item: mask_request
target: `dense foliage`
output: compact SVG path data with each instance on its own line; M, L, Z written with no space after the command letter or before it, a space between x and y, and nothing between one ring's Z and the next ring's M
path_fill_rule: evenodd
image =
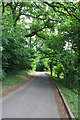
M34 62L35 54L35 50L34 50L30 47L28 41L27 43L27 39L24 36L25 31L24 26L22 23L20 23L16 26L14 28L13 21L12 23L13 19L13 18L12 14L8 13L10 15L7 15L7 13L3 13L5 14L2 17L2 22L3 20L2 26L3 24L2 28L3 26L2 31L2 44L3 48L2 55L2 61L3 73L14 72L19 71L17 70L28 68L26 69L31 69L32 67L32 62Z
M37 68L36 67L37 71L39 69L44 70L43 67L46 69L48 68L51 72L51 76L53 72L58 75L56 76L58 77L63 76L65 80L62 82L65 82L66 87L73 88L77 89L79 85L79 83L78 85L80 79L79 75L80 65L80 34L79 30L80 26L80 18L79 16L80 2L74 3L76 2L63 2L65 3L57 2L10 2L6 3L2 2L2 34L3 54L3 64L2 62L3 69L3 73L6 73L10 71L14 71L27 68L28 69L32 69L35 64L36 64ZM36 61L39 57L40 60ZM42 64L42 69L41 67Z

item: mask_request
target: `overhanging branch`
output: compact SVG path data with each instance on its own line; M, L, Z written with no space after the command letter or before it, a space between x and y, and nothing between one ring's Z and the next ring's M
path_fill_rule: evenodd
M43 2L54 9L53 10L55 9L53 8L64 8L64 9L70 16L74 16L79 22L80 20L76 15L71 13L72 11L70 7L66 6L62 5L64 4L59 3L57 3L61 5L54 5L47 2ZM71 11L71 12L68 10L69 8ZM65 14L65 13L64 12L64 14Z

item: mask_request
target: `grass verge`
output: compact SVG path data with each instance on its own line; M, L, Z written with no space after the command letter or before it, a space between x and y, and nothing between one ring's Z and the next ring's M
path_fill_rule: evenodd
M63 83L57 80L56 81L58 85L61 90L61 91L66 99L67 102L71 110L71 111L75 117L77 120L78 118L78 96L77 92L76 92L72 89L67 88L62 84ZM54 77L54 79L55 79L55 78Z
M21 71L17 74L9 74L6 76L7 77L2 80L2 85L9 86L13 86L17 84L21 83L25 80L19 76L21 75L25 75L23 76L28 77L28 74L26 70L23 70Z
M74 89L70 89L65 87L65 85L63 81L64 79L63 78L59 78L55 77L55 75L52 76L52 77L56 82L61 90L61 91L66 99L67 102L71 110L71 111L77 120L79 120L78 116L79 118L78 114L79 112L78 105L79 101L78 96L78 92ZM48 73L49 75L51 74L49 73Z

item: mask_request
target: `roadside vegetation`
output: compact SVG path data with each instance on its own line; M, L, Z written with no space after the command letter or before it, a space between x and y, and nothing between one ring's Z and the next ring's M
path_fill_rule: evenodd
M78 2L39 2L41 1L37 2L32 1L24 2L20 1L22 2L8 2L4 3L4 2L1 3L2 11L2 20L1 18L2 26L2 46L1 48L0 46L0 50L2 53L2 67L0 65L0 72L3 67L2 71L2 75L0 78L3 77L2 82L9 85L16 84L22 80L17 75L20 71L25 70L27 69L27 73L23 72L22 74L27 75L28 70L29 71L50 71L51 77L53 73L53 71L55 75L56 73L57 81L62 90L64 89L65 93L64 94L67 98L71 96L73 103L76 110L72 109L73 113L75 110L75 115L76 117L77 109L77 103L74 102L80 90L80 14L80 1ZM15 74L15 78L11 77L9 73ZM73 92L74 94L75 97L73 97ZM0 57L1 59L1 54ZM62 77L63 79L60 78ZM1 46L1 42L0 45Z
M23 79L18 75L7 75L3 82L3 87L4 85L9 86L13 86L20 83L24 81L24 79Z
M26 70L23 70L17 73L13 73L15 74L11 73L7 74L5 78L3 80L2 84L8 86L13 86L22 82L24 82L24 79L19 76L22 75L26 77L28 77L28 74Z
M70 88L65 85L68 83L64 82L65 80L63 76L61 76L58 78L56 74L53 72L52 77L50 73L51 72L46 72L47 74L53 78L53 83L55 81L60 89L65 98L67 103L68 103L69 106L71 111L76 119L77 120L79 120L79 102L78 89L75 89L75 87Z
M73 89L68 88L67 89L66 84L65 85L63 81L66 79L64 79L58 78L53 76L53 78L56 82L61 90L64 96L65 97L68 104L71 110L71 111L77 120L79 116L78 117L79 113L78 115L79 112L78 105L79 102L78 97L78 91L73 88Z
M16 73L8 73L4 79L3 77L2 86L2 90L4 91L6 87L6 91L8 87L12 87L16 85L18 85L22 83L22 85L25 81L26 80L27 82L28 78L29 80L31 76L34 77L31 75L28 74L31 73L29 74L34 73L36 72L32 70L33 71L29 70L31 71L25 69L21 71L19 71Z

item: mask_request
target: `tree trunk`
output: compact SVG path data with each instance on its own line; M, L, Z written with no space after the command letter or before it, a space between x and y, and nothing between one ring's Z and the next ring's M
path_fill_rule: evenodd
M3 3L2 1L2 5L3 9L2 7L2 13L6 12L5 11L4 1Z
M51 77L52 75L52 70L53 72L52 68L52 64L50 62L50 67Z
M57 78L59 78L59 72L57 75Z
M31 38L30 36L29 46L31 47Z
M52 75L52 68L51 70L51 77Z

